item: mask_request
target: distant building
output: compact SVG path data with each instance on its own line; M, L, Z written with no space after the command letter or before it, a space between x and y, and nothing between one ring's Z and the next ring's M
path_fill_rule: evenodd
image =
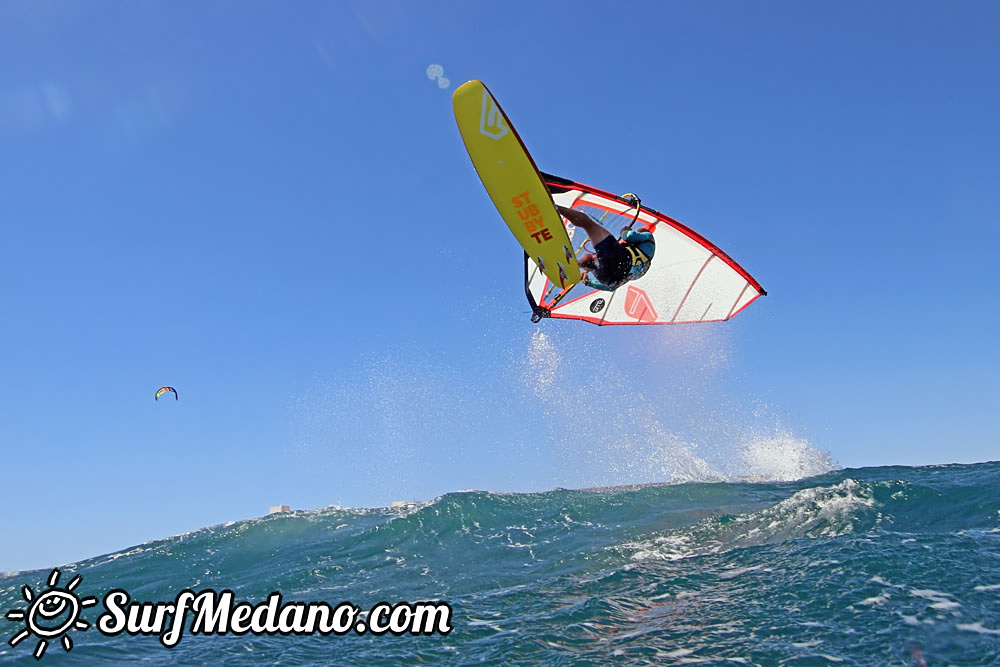
M269 514L274 514L281 513L290 512L291 510L290 506L286 505L273 505L275 506L270 506L269 510Z

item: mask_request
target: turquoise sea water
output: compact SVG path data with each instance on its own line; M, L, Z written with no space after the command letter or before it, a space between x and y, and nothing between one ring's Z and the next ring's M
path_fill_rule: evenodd
M790 483L694 483L585 491L558 490L532 494L452 493L428 502L375 510L329 509L290 513L206 528L60 568L59 588L81 574L72 593L98 599L79 614L89 629L68 629L71 651L55 636L38 662L32 657L40 638L32 633L12 647L8 641L27 628L27 620L0 620L1 664L257 664L680 664L799 665L866 664L879 665L1000 665L1000 462L971 465L847 469ZM155 636L103 636L95 626L105 594L115 587L127 591L135 602L172 601L182 589L231 589L236 599L258 604L276 590L287 600L349 602L366 609L379 602L441 600L452 605L451 633L444 635L186 636L171 650ZM28 610L24 585L37 597L49 588L49 569L0 576L0 611Z

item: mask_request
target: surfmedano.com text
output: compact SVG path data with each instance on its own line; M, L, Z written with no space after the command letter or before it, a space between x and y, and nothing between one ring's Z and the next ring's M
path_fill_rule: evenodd
M351 602L342 602L334 606L324 602L283 602L281 593L273 592L263 601L256 604L236 600L232 590L215 591L208 589L196 593L189 589L182 590L172 602L132 602L128 592L116 588L106 594L103 601L106 611L97 618L97 628L105 636L115 636L124 632L130 635L158 636L162 645L170 649L181 641L188 616L194 617L189 627L191 635L345 635L349 633L381 635L446 635L451 632L451 607L447 602L396 603L380 602L365 612Z

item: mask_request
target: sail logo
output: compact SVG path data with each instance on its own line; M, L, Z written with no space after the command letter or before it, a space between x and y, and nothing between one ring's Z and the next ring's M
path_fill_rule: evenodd
M626 291L625 310L626 314L640 322L655 322L657 318L657 314L650 298L646 292L630 285Z
M480 121L480 133L495 140L500 139L508 134L509 130L502 113L500 109L488 91L484 89L483 93L481 114Z

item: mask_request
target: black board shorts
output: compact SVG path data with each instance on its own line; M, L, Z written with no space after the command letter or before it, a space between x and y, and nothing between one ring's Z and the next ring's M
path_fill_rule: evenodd
M617 287L627 282L631 267L631 258L627 250L613 237L609 236L593 247L597 258L597 266L594 272L594 277L600 282L610 287Z

